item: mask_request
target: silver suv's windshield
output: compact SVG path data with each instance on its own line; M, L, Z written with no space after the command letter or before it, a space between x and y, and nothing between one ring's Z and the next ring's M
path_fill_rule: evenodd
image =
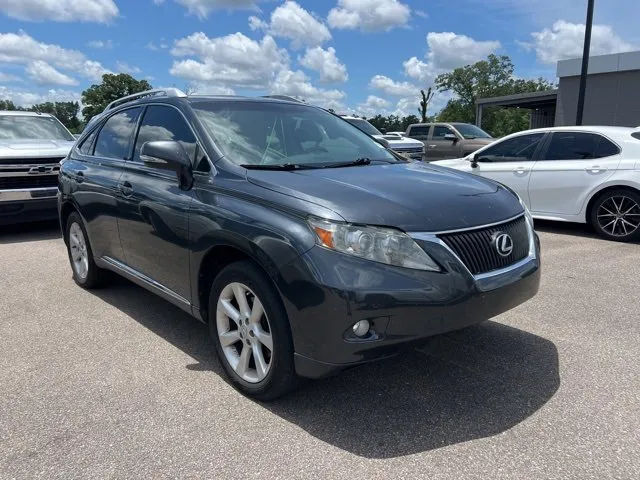
M239 165L256 166L273 166L302 165L324 167L338 163L362 160L393 162L399 161L381 145L370 137L344 120L321 109L304 105L262 102L231 101L227 102L195 101L191 104L197 115L228 160Z
M382 133L378 130L371 124L367 121L363 119L347 118L349 119L344 119L361 130L370 135L382 135Z
M7 115L0 115L0 139L5 140L51 140L74 141L73 137L56 118L47 116Z
M471 124L454 124L454 126L463 137L467 139L480 138L493 138L488 133L476 126Z

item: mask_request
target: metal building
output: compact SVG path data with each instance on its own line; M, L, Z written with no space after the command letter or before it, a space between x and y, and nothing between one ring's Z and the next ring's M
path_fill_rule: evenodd
M640 126L640 51L590 57L584 109L583 124L588 125ZM581 65L581 57L557 62L558 89L549 91L490 98L478 99L476 105L476 124L481 126L483 109L489 106L501 106L507 108L522 108L531 110L530 128L575 125Z

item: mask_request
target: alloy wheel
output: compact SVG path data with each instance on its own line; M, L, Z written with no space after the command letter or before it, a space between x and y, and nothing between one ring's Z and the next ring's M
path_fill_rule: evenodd
M75 222L71 224L69 231L69 244L71 255L73 268L76 274L83 280L87 278L89 267L89 261L86 240L82 229L78 223Z
M227 284L220 294L217 304L216 317L217 333L226 361L241 379L250 383L257 383L265 379L271 367L271 362L273 355L273 343L270 324L262 303L255 293L247 286L238 282Z
M608 197L599 207L597 213L597 220L601 229L606 233L615 237L626 237L637 231L640 226L640 205L633 199L627 196L621 195Z

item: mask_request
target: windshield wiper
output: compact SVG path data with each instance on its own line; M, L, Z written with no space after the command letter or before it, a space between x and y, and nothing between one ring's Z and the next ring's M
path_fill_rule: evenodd
M283 164L245 164L239 165L247 169L260 170L273 170L288 171L304 169L309 169L318 168L320 167L309 165L304 165L292 163L287 163Z
M372 160L366 157L362 157L352 161L323 164L322 168L339 168L343 167L367 165L371 164Z

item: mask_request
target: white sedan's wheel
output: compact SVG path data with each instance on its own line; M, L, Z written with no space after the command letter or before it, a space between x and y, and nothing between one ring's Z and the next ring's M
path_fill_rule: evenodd
M598 234L606 239L623 242L631 241L640 237L640 194L631 190L621 189L607 191L596 200L591 211L591 222Z
M233 282L225 286L218 299L216 314L216 321L218 337L226 360L238 376L245 381L251 383L257 383L265 379L270 370L273 353L273 343L269 321L259 297L247 286L238 282Z

